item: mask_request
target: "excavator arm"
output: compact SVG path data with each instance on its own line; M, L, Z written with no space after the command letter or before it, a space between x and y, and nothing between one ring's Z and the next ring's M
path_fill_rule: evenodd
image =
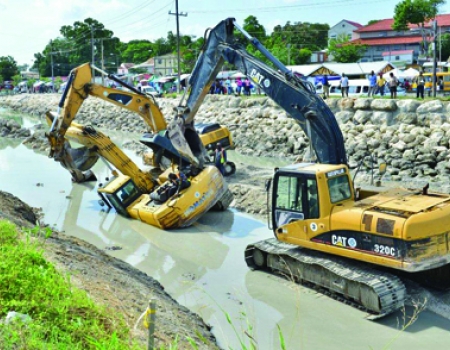
M103 157L108 166L112 165L121 173L131 178L142 193L149 193L155 185L150 176L139 168L109 137L90 126L84 126L73 121L66 130L63 148L66 154L61 164L70 171L74 182L83 182L94 176L90 171L91 163L95 163L99 157ZM51 125L57 117L51 112L46 112L47 123ZM75 150L71 148L68 140L74 141L84 146ZM90 164L85 167L75 163Z
M321 98L315 93L314 89L310 83L297 77L279 61L258 41L237 25L235 19L229 17L210 30L205 42L205 46L194 68L189 82L190 86L189 94L185 102L181 100L179 108L179 115L169 127L169 136L180 153L189 156L182 148L183 142L180 138L182 134L179 129L192 127L194 117L217 75L224 61L232 64L256 84L295 120L309 137L311 146L315 152L318 162L329 164L347 164L347 160L343 137L333 113ZM234 29L239 30L272 64L276 69L257 59L235 43Z
M49 156L59 162L69 164L65 139L66 132L71 125L83 103L89 96L97 97L108 102L136 113L145 121L151 131L155 133L167 128L166 121L153 96L144 94L118 79L112 75L108 75L109 78L128 88L131 92L124 91L112 88L108 88L91 82L92 78L92 67L104 74L106 73L87 63L72 70L69 76L67 87L60 100L58 114L62 108L62 113L56 118L54 118L49 131L46 135L49 141L51 148ZM78 164L81 168L94 165L90 163L84 165Z

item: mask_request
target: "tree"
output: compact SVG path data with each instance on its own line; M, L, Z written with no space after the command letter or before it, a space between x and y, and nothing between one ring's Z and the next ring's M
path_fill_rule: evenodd
M427 51L427 46L426 34L424 29L426 23L435 18L438 12L438 7L446 2L445 0L404 0L396 5L394 12L394 22L392 26L393 29L398 31L403 30L408 30L410 24L416 24L420 29L424 44L423 48L423 52Z
M94 49L94 60L96 65L100 67L113 55L117 55L123 45L117 37L113 37L113 32L105 28L103 24L92 18L87 18L83 22L77 21L71 26L67 25L61 27L60 32L62 36L49 41L42 52L34 54L35 60L32 69L38 70L40 76L52 76L52 69L55 76L67 76L71 70L81 64L92 61L92 49Z
M192 37L189 37L191 42L189 44L189 40L180 40L182 44L180 48L180 66L181 72L187 73L192 71L194 67L205 41L203 37L199 38L195 41L192 42Z
M266 38L266 31L263 25L259 23L258 19L254 16L253 17L252 15L247 17L244 21L243 25L243 29L249 33L249 34L257 39L261 42L264 42Z
M372 20L368 21L368 24L366 25L371 25L376 23L380 21L381 20Z
M443 61L447 61L450 57L450 34L446 33L445 33L439 38L441 46L440 56L441 56Z
M151 56L155 55L154 50L154 45L151 41L147 40L133 40L123 46L121 57L125 62L135 63L137 64L142 63L148 60Z
M347 35L341 34L335 39L331 39L329 44L328 49L329 54L333 56L335 61L341 63L350 63L357 62L363 55L367 48L367 45L363 45L355 43L350 43Z
M11 80L14 75L20 74L19 70L18 70L16 61L10 56L3 56L1 57L0 58L0 74L4 80L4 81L8 81Z
M19 74L15 75L12 78L12 79L14 86L16 86L23 80L21 75Z

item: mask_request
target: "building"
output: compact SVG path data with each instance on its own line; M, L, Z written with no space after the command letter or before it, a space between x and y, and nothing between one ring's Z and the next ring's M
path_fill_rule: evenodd
M391 18L381 20L375 23L359 28L354 31L353 40L350 42L367 45L368 48L361 60L362 62L387 61L394 63L398 66L401 65L407 65L420 64L431 59L428 55L423 53L422 43L423 39L421 34L417 25L409 25L410 30L402 31L396 31L391 28L395 20ZM438 28L438 34L450 30L450 14L443 14L436 17ZM426 39L432 41L432 23L431 21L425 25L427 34ZM440 62L439 53L437 51L437 57Z
M154 74L161 76L165 76L177 73L177 56L173 54L166 54L168 55L156 56L154 59Z
M328 34L328 40L334 39L345 36L346 37L350 40L354 39L354 32L359 29L363 27L361 24L351 21L345 20L341 20L341 21L329 29Z
M150 58L144 62L133 67L133 69L142 69L146 71L146 72L150 74L154 74L155 70L155 58Z
M121 75L125 75L129 73L129 69L134 67L136 65L132 63L121 63L118 69L118 74Z

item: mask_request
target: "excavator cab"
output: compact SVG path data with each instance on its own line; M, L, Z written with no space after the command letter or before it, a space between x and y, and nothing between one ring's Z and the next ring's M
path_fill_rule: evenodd
M114 208L117 213L126 217L130 216L127 210L128 207L140 197L142 193L131 178L127 176L122 176L118 177L114 177L104 185L99 183L98 193L100 197L102 202L106 204L110 208Z
M300 220L319 218L319 206L317 181L314 174L311 174L295 171L278 170L275 174L273 181L273 196L272 221L274 224L274 229L289 223Z

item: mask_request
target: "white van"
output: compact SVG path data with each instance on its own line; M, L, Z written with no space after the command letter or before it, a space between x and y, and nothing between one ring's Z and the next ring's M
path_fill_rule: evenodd
M369 81L366 79L356 79L352 80L349 80L349 86L348 95L349 97L354 96L354 97L363 96L368 96L369 86ZM343 96L340 88L340 80L334 80L329 82L330 84L330 96Z

